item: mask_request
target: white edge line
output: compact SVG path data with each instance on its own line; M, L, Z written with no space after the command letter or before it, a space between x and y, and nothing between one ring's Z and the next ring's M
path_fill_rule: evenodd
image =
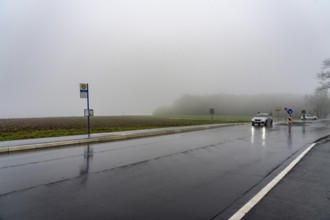
M263 197L282 179L283 179L285 175L287 175L294 166L316 145L316 143L314 143L311 145L304 151L293 161L281 172L269 183L250 200L240 209L231 217L230 216L229 220L239 220L243 218Z

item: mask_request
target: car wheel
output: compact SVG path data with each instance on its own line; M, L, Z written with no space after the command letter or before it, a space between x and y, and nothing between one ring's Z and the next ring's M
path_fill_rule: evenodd
M252 126L254 126L254 122L252 122Z

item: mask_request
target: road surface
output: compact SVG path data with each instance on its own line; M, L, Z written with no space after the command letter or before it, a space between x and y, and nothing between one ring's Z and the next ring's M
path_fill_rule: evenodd
M266 219L270 220L275 219L311 219L315 220L322 219L329 219L330 215L330 142L330 138L325 139L316 144L306 156L289 172L285 178L281 181L249 212L244 216L243 220Z
M237 209L241 205L287 162L306 147L318 139L329 134L330 130L326 120L304 126L291 126L275 125L271 127L252 127L248 125L229 127L131 140L75 147L18 153L7 155L0 155L0 219L139 219L228 219Z

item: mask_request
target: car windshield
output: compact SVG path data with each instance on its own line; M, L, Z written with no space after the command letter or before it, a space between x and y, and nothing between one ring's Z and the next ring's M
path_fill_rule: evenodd
M257 114L256 118L257 117L267 117L269 115L263 114Z

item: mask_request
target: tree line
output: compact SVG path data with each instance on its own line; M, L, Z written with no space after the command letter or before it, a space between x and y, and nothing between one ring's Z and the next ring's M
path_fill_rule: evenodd
M215 115L254 115L258 112L262 112L275 114L277 109L283 112L285 108L292 108L296 114L300 114L303 109L309 112L313 110L308 108L303 95L273 94L243 95L217 94L218 95L206 95L202 96L194 95L185 95L175 101L172 105L160 107L154 111L154 115L208 115L210 108L215 109Z
M204 115L209 114L210 108L215 109L215 115L253 115L258 112L275 113L277 109L283 112L285 108L290 108L294 110L294 115L300 115L302 110L304 110L308 113L315 115L321 118L326 118L330 112L330 101L328 91L330 88L330 58L323 60L321 70L316 75L320 85L316 88L314 93L309 95L279 94L240 95L221 94L200 96L198 95L185 95L176 100L172 105L159 107L154 111L153 115Z

